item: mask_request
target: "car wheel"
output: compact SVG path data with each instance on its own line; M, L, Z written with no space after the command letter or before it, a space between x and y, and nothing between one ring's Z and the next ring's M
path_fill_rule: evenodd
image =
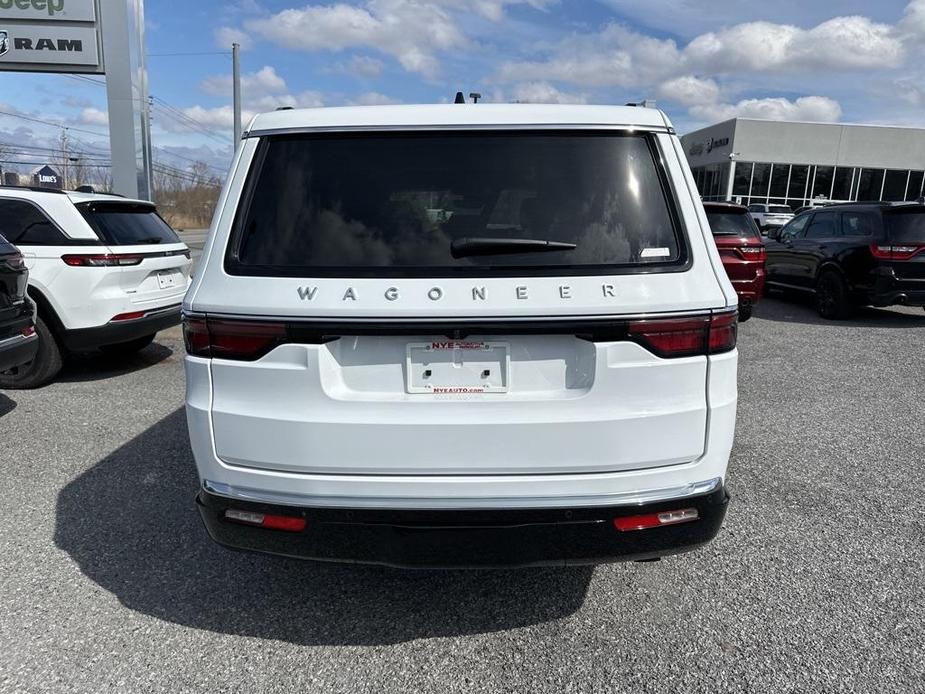
M832 320L842 319L849 316L852 308L850 303L847 285L841 275L833 270L828 270L822 273L817 283L815 293L815 302L817 311L821 317Z
M745 305L740 305L738 310L739 322L744 322L748 320L752 317L753 309L752 305L747 304Z
M51 381L60 371L62 367L62 353L55 336L41 317L36 317L35 328L38 338L38 346L35 356L32 361L0 374L0 388L15 389L30 389L39 387Z
M155 337L155 333L126 342L100 346L100 350L107 355L118 356L126 356L131 355L143 349L152 343Z

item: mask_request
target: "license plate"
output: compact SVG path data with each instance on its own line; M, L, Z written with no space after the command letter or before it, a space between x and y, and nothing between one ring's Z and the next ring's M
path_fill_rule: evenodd
M457 394L505 393L509 391L510 359L509 343L459 340L438 340L432 342L408 343L406 351L406 385L408 393Z
M166 271L157 273L157 279L159 288L163 290L179 287L181 284L182 273L175 271Z

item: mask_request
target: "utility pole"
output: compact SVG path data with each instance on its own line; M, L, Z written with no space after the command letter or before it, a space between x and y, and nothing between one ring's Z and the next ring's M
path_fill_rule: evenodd
M234 138L233 147L236 149L241 139L242 134L241 97L240 67L240 61L239 57L240 49L240 45L235 42L232 46L233 72L233 100L234 122Z

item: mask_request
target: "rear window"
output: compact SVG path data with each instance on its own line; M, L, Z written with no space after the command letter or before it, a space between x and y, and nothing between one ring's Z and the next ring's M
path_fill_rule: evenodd
M608 133L565 133L482 132L476 133L331 134L269 137L262 142L251 171L225 265L230 273L300 276L440 276L517 273L607 273L684 264L687 256L669 189L653 140L649 136ZM525 239L575 245L570 249L525 252L514 244ZM478 252L460 251L474 240L487 241Z
M124 203L90 203L79 206L82 214L106 244L115 246L153 244L173 244L181 242L175 231L160 217L151 205L136 205Z
M771 205L768 209L769 213L774 214L792 214L792 210L789 206L781 205Z
M707 209L707 215L713 236L738 236L759 238L760 234L752 216L744 210L727 210Z
M887 212L890 238L894 244L910 243L919 244L925 244L925 207L916 206L911 208L898 208Z

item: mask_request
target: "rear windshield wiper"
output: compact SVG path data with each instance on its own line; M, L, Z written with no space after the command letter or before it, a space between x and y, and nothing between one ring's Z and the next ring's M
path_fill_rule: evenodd
M564 251L574 250L578 245L572 243L534 239L504 238L489 238L465 238L455 239L451 244L451 254L453 258L460 258L470 256L481 256L490 255Z

